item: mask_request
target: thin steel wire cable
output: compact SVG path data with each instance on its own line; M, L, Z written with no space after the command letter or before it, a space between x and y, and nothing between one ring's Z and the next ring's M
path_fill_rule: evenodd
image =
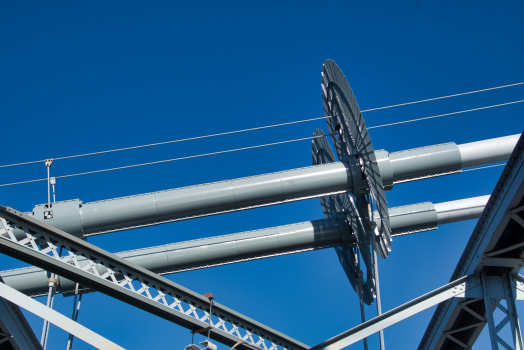
M119 167L87 172L67 175L60 176L56 176L56 178L64 178L84 175L124 169L137 167L181 160L206 156L217 154L227 153L237 151L269 146L288 143L300 141L317 138L323 136L312 136L314 137L301 138L292 140L273 143L242 148L223 151L191 156L172 159L154 162L144 163L135 165ZM465 172L479 170L489 168L503 166L507 163L501 163L503 164L498 164L480 167L476 168L472 168L461 170L461 172ZM0 185L2 187L23 184L43 181L47 181L47 177L43 179L25 181ZM328 134L324 136L332 136Z
M330 118L332 116L313 118L296 121L277 124L240 130L200 136L175 140L149 144L136 146L127 147L109 150L62 157L52 158L54 160L59 160L75 158L115 152L155 146L194 140L227 135L251 131L259 130L276 127L296 124ZM399 104L371 109L364 110L360 112L367 112L396 107L419 103L431 101L464 95L510 87L524 84L524 82L517 83L479 90L463 93L434 98ZM4 165L0 165L0 168L10 167L33 164L44 162L45 160L31 161ZM389 124L385 125L367 128L370 129L391 125ZM425 119L436 118L437 116L425 118ZM416 120L424 120L422 118Z
M504 166L507 164L505 163L501 163L503 164L498 164L487 166L475 168L473 168L462 170L462 172L466 172L471 171L483 169L495 167Z
M155 146L188 141L201 139L233 134L264 129L295 124L318 120L325 119L329 117L320 117L318 118L314 118L296 121L277 124L259 127L245 129L233 131L200 136L187 138L168 141L150 144L121 148L110 150L81 154L77 155L60 157L56 158L52 158L54 161L59 160L75 158L94 155L116 152L121 151ZM0 165L0 168L2 168L23 165L40 163L46 160L37 160L39 161L34 161L5 165Z
M96 173L122 169L167 162L186 159L231 152L268 146L293 142L314 138L316 137L310 137L308 138L303 138L292 140L279 142L236 149L210 153L206 154L192 156L160 161L122 167L101 170L76 174L60 176L54 178L62 178ZM512 102L466 110L433 116L405 121L369 127L366 129L371 129L402 124L452 115L474 111L492 108L524 102L524 100ZM5 184L0 185L0 187L30 183L36 182L47 181L47 178L43 179L38 179ZM36 162L29 162L25 163L21 163L17 164L0 166L3 167L25 164L38 163ZM276 125L293 124L302 122L304 121L297 121L288 123L278 124ZM306 120L306 121L323 119L331 117L330 116L326 117L316 118ZM135 148L142 147L146 147L144 146L135 146ZM267 126L262 128L274 127L272 126ZM65 159L65 157L61 158L55 158L58 159ZM203 138L207 136L197 137L199 138ZM169 141L173 143L177 141ZM467 172L471 170L463 170Z
M308 138L304 138L262 145L248 147L205 154L179 158L174 159L129 166L109 169L101 170L90 172L69 175L59 176L54 178L60 178L76 176L107 171L129 168L146 165L156 164L166 162L199 157L217 154L226 153L243 150L268 146L287 143L299 141L307 139L311 139L316 137L310 137ZM408 123L418 121L452 115L474 111L492 108L524 102L524 100L512 102L466 110L433 116L405 121L369 127L366 129L371 129ZM47 181L47 178L43 179L40 179L24 181L0 185L0 187L30 183L35 182ZM313 118L308 120L316 120L330 118L329 117ZM298 121L290 123L298 123L303 121ZM26 163L19 163L22 164L29 164L30 162ZM271 127L273 126L268 126L263 128ZM467 172L471 170L463 170ZM8 167L6 166L0 166L1 167ZM500 166L499 164L494 166Z
M434 98L427 99L399 104L376 108L364 110L361 112L367 112L385 109L391 108L408 105L426 102L455 97L482 92L494 90L509 87L520 85L524 85L524 82L519 82L521 83L518 83L506 85L490 88L484 89L468 92L450 95Z
M208 153L190 156L182 157L171 159L158 161L125 166L105 169L86 172L59 176L55 176L56 179L99 173L111 171L138 167L182 160L202 157L207 156L227 153L264 147L277 145L284 144L306 140L314 139L320 137L327 136L331 136L331 134L327 134L325 135L308 137L290 140L277 142L259 145L240 148L222 151ZM5 184L0 185L0 187L43 181L47 181L47 177L43 179L38 179Z
M446 116L475 111L493 108L503 106L520 103L524 102L524 100L521 100L517 101L500 104L483 107L472 109L449 113L432 116L428 117L420 118L404 121L386 124L375 126L369 127L366 129L372 129L390 126L408 123L413 122L430 119Z

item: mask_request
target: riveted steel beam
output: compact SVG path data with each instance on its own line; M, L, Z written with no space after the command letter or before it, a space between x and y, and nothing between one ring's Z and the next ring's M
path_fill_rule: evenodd
M195 240L139 249L115 254L158 274L169 274L241 262L340 246L351 246L354 242L354 238L349 231L349 226L342 214L335 219L328 219L306 222ZM391 227L394 237L437 229L437 224L450 223L479 217L489 196L483 196L435 204L428 202L399 207L390 208ZM47 272L37 267L28 267L0 272L0 276L12 287L32 296L46 295L48 288L47 280L49 277ZM67 293L74 291L76 282L62 277L56 277L60 280L56 292ZM442 212L446 213L447 220L441 223L438 219ZM478 214L472 217L472 211ZM105 269L101 265L100 273Z
M292 350L308 350L308 346L218 303L214 303L210 314L209 299L139 266L53 227L28 216L13 209L0 206L0 252L1 252L67 278L77 281L83 285L101 292L192 330L199 329L211 325L211 338L230 346L242 340L267 350L285 349ZM12 231L15 226L27 235L22 239L18 239ZM105 271L99 271L97 265L104 265ZM241 348L250 349L249 345L241 345Z

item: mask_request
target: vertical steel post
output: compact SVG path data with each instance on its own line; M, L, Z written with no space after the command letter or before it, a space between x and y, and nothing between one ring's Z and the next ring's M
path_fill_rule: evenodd
M52 310L53 306L54 299L56 288L57 284L58 286L58 281L55 274L51 273L50 277L47 281L49 286L47 302L47 307L51 308ZM41 339L41 343L44 350L46 349L48 337L49 329L49 322L46 320L44 320L43 330ZM62 254L62 250L63 248L61 247L59 252L59 256L63 255Z
M381 300L379 283L378 266L377 256L376 252L374 248L374 244L372 244L373 250L374 265L375 279L376 302L377 304L377 314L379 317L382 313L381 306ZM379 333L380 344L380 348L381 350L385 350L385 343L383 330L380 330Z
M209 341L210 334L212 325L212 318L211 320L212 314L212 309L214 297L213 298L212 293L208 293L203 296L209 299L210 304L209 319L209 326L210 328L208 329L207 340Z
M516 303L516 297L513 289L511 276L510 276L508 271L502 271L502 275L503 287L506 298L507 306L507 315L509 319L511 328L511 332L516 350L524 350L524 345L522 339L521 331L517 312Z
M50 184L52 185L53 201L53 203L56 203L55 189L56 179L55 177L52 177L48 180L50 180Z
M48 208L50 208L50 168L53 161L52 159L46 159L45 161L45 165L47 169L47 174L48 200Z
M209 322L209 326L212 327L212 323L211 319L212 311L213 302L211 298L210 300L210 305ZM211 327L208 331L207 338L209 340L211 329Z
M55 289L55 288L57 281L54 274L51 274L51 277L47 281L49 286L47 302L46 306L50 308L52 308L54 299ZM42 333L41 340L41 344L44 350L46 349L48 335L49 327L49 322L46 320L44 320L43 328Z
M77 282L75 285L75 296L73 308L73 311L71 319L76 322L78 315L79 310L82 296L82 294L79 295L79 285ZM67 346L67 350L71 350L74 338L73 334L69 334L68 342Z
M356 256L355 256L357 268L358 268L358 275L356 276L358 281L358 290L360 306L361 316L361 320L363 324L365 321L365 314L363 298L362 283L363 272L360 268L360 260L359 251L360 250L356 249ZM364 346L364 350L368 350L368 345L367 338L363 338Z
M492 300L487 289L486 276L486 272L482 270L481 277L482 287L484 302L486 313L486 318L488 322L488 327L492 348L492 350L498 350L498 338L497 331L494 320L493 313Z
M51 275L47 282L49 287L48 292L47 305L45 306L52 308L54 297L54 291L55 283L56 279L54 278L54 274ZM47 171L48 203L47 208L49 209L51 208L50 201L50 167L52 163L52 159L46 159L45 164ZM41 339L41 344L44 350L46 349L48 332L49 328L49 323L46 319L44 321Z
M358 279L359 297L362 324L363 323L365 322L365 317L364 304L362 298L363 298L362 291L362 275L363 275L361 270L359 270L358 275ZM367 350L368 350L368 347L367 338L365 338L363 339L364 345L364 349Z
M372 205L371 196L367 196L370 200L371 205L369 208L370 216L371 220L370 225L370 240L372 240L370 243L372 249L373 257L373 264L375 280L375 289L377 308L377 316L380 316L382 314L381 303L381 298L380 291L379 282L378 261L375 247L374 238L376 226L374 219L374 209ZM380 350L385 350L385 346L384 333L382 329L379 332Z

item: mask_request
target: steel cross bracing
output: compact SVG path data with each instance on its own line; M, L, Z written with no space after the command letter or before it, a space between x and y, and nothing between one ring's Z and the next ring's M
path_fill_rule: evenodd
M242 340L266 350L286 349L293 350L307 350L308 346L217 303L213 303L213 308L211 318L209 312L209 302L207 298L138 266L64 232L30 217L13 209L0 206L0 251L6 254L78 282L85 286L92 288L192 330L196 330L211 325L211 338L230 346ZM24 230L26 237L21 239L12 233L14 228ZM251 349L246 345L242 345L247 349Z
M524 140L521 136L497 184L452 276L452 281L471 273L479 273L484 270L489 275L500 275L500 267L507 268L511 276L515 276L520 270L524 264L524 222L523 218L524 210ZM420 343L419 350L463 349L447 335L454 331L453 337L470 348L479 336L486 323L478 320L485 318L486 308L483 300L466 299L461 302L454 300L450 300L438 306Z
M472 236L450 283L436 290L409 302L311 348L315 350L338 350L346 347L406 318L437 304L440 304L422 342L443 349L470 349L486 323L488 324L492 348L498 350L500 344L507 349L524 349L515 301L524 299L524 277L520 276L515 277L524 264L524 174L523 165L524 133L519 140ZM512 340L505 341L500 335L499 331L509 324ZM497 307L506 315L498 325L494 323L493 313ZM506 300L506 307L500 303L501 298ZM330 207L323 204L323 208Z
M503 327L509 323L512 329L513 341L517 349L521 350L522 338L515 305L515 300L524 300L524 284L516 280L524 280L523 276L512 277L507 270L501 270L499 276L486 276L485 272L462 277L398 307L361 324L326 341L311 348L313 350L340 350L405 319L442 302L450 299L459 301L462 307L475 316L475 320L472 325L445 332L445 336L452 341L455 346L450 349L470 349L471 347L461 342L456 335L479 324L490 323L490 329L493 333L492 341L494 349L498 349L495 343L499 343L508 349L513 349L498 334ZM473 302L490 305L488 314L483 316L469 309ZM492 315L496 306L507 315L499 324L495 325ZM500 304L500 299L505 299L507 303L507 308Z
M522 339L521 331L519 323L516 305L515 301L518 300L516 296L518 292L513 288L512 283L514 281L506 269L501 268L501 279L502 288L507 305L507 307L501 306L498 296L489 289L487 284L488 278L486 270L483 270L481 275L483 294L483 298L486 317L490 334L490 338L493 350L498 350L500 344L507 349L516 349L520 350L524 349ZM511 347L498 333L509 323L511 331L514 347ZM497 308L503 312L506 316L495 326L494 311ZM467 349L468 346L446 332L446 336L455 343ZM456 334L458 330L456 330L452 333Z

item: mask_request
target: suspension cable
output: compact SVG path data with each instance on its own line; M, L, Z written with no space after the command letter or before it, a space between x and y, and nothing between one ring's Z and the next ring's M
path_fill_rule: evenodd
M390 126L408 123L413 122L430 119L437 118L445 116L454 115L462 113L487 109L503 106L520 103L524 102L524 100L519 100L521 101L517 101L511 102L495 105L483 107L472 109L455 112L443 114L427 117L415 119L404 121L386 124L375 126L369 127L366 129L372 129Z
M172 159L133 165L107 169L60 176L55 176L56 179L77 176L123 169L168 162L201 157L206 156L227 153L244 150L258 148L275 145L290 143L318 137L318 136L314 137L309 137L260 145L222 151ZM511 102L467 110L427 117L387 124L369 127L366 129L372 129L395 125L402 124L429 119L452 115L474 111L492 108L524 102L524 100ZM1 184L0 187L30 183L36 182L47 181L47 177L43 179L39 179L17 182L5 184ZM326 117L317 118L306 120L316 120L330 118L330 116ZM5 165L0 167L15 166L13 165ZM29 162L27 163L18 163L21 164L29 164L33 162ZM304 121L298 121L290 123L298 123ZM143 147L147 147L145 146L137 146L134 148ZM267 126L262 128L274 127L272 126ZM179 142L179 140L169 142ZM200 139L207 136L199 137ZM65 159L63 158L54 158L57 159ZM463 170L467 172L471 170Z
M510 87L524 84L524 82L519 82L521 83L518 83L506 85L490 88L484 89L468 92L450 95L434 98L427 99L411 102L381 107L365 110L361 111L363 112L367 112L385 109L391 108L408 105L437 100L443 99L460 96L477 93L487 91Z
M193 137L168 141L149 144L114 149L105 151L93 152L76 155L52 158L54 160L58 160L69 159L87 156L103 154L115 152L142 148L188 141L208 138L233 134L277 127L296 124L330 118L331 116L313 118L296 121L277 124L226 132ZM411 102L365 110L361 112L367 112L390 108L413 104L431 101L481 92L515 86L524 84L524 82L512 84L463 93L434 98ZM471 111L496 107L516 103L523 102L521 101L486 107L436 116L417 119L409 121L388 124L367 128L370 129L416 121L421 120L435 118L442 116L461 113ZM44 160L31 161L4 165L0 165L0 168L12 167L17 166L33 164L45 162L45 158Z
M507 164L505 163L501 163L503 164L498 164L486 166L474 168L470 168L468 169L462 170L462 172L466 172L471 171L483 169L495 167L504 166Z
M201 139L233 134L264 129L282 126L295 124L324 119L329 117L320 117L318 118L314 118L290 122L258 127L239 130L226 132L207 135L187 138L168 141L136 146L115 149L69 156L60 157L51 159L55 160L59 160L75 158L94 155L116 152L121 151L155 146L168 144ZM14 164L4 165L0 165L0 168L16 166L20 165L33 164L42 162L45 160L40 160L38 161L33 161Z
M125 166L105 169L86 172L66 175L59 176L55 176L56 179L63 178L92 174L111 171L138 167L182 160L202 157L206 156L222 154L227 153L264 147L284 144L306 140L309 140L325 136L331 136L331 134L327 134L325 135L315 136L283 141L265 144L246 147L222 151L208 153L190 156L182 157L171 159L158 161ZM43 179L38 179L5 184L1 184L0 187L43 181L47 181L47 177Z
M72 177L91 174L111 171L137 167L168 162L176 161L186 159L201 157L212 155L232 152L237 151L257 148L288 143L300 141L317 138L323 136L313 136L315 137L310 137L291 140L261 145L253 146L242 148L223 151L210 153L191 156L172 159L133 165L99 170L68 175L58 176L55 178L63 178ZM9 186L37 182L45 181L48 179L44 178L45 179L39 179L5 184L1 184L0 187L4 187ZM498 164L480 167L461 170L461 172L466 172L490 168L494 167L505 166L506 162L501 164ZM328 134L324 136L332 136Z

